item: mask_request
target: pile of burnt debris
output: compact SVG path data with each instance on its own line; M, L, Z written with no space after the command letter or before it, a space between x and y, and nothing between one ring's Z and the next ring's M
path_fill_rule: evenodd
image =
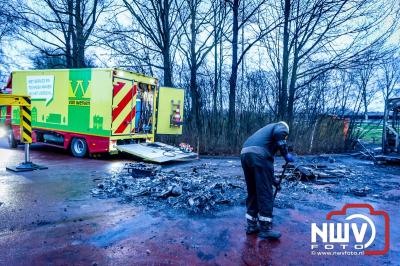
M92 191L92 196L100 198L117 198L122 202L131 202L141 206L146 206L158 208L173 208L194 213L206 213L222 209L227 206L244 205L246 197L246 186L239 160L231 161L222 160L217 163L210 161L200 161L190 165L171 168L162 168L156 165L143 163L133 163L125 164L123 168L102 179ZM329 202L335 199L339 200L344 196L383 198L389 200L400 200L400 193L385 193L389 191L396 191L400 188L398 183L380 178L383 171L394 171L390 167L376 166L373 162L354 159L350 156L337 156L321 155L316 157L302 157L293 164L289 164L281 186L282 190L278 195L274 205L279 208L293 208L298 202L323 208L323 202ZM276 179L280 177L284 166L281 162L277 162L275 166ZM327 209L331 207L325 204Z
M307 198L306 194L314 194L319 198L323 198L327 199L331 197L338 199L344 196L369 197L394 201L400 200L400 193L395 193L400 187L398 181L390 179L396 177L390 173L398 171L392 166L382 166L373 161L361 161L345 155L332 157L327 155L323 155L310 158L306 158L294 166L290 166L292 169L286 177L289 180L297 180L301 186L297 185L296 190L300 189L306 193L302 193L303 199ZM288 182L286 184L287 188L292 185Z
M357 140L355 145L355 149L358 151L349 155L361 159L372 160L375 164L382 165L400 165L400 153L398 152L393 152L389 154L384 154L381 147L378 147L364 143L360 140Z
M203 164L183 170L171 170L163 171L159 166L143 163L130 163L125 165L122 171L113 175L105 180L92 190L92 194L96 197L105 198L120 198L124 202L138 202L147 205L157 202L165 203L174 208L183 209L193 212L207 212L213 210L222 205L231 205L243 203L245 196L245 186L244 179L239 176L234 178L221 176L216 170L207 164Z
M337 161L333 157L329 156L317 156L308 161L300 163L295 165L289 164L287 169L290 170L287 175L286 178L290 180L307 181L312 181L318 184L325 184L332 183L337 184L336 179L348 176L351 172L348 168L343 165L337 164L333 164Z

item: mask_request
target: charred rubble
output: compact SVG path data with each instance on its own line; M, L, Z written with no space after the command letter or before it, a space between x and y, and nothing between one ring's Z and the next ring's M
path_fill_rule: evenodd
M120 198L124 202L130 202L134 201L139 203L148 204L155 201L165 203L173 208L184 209L193 212L207 212L213 210L222 205L229 205L240 204L243 200L245 196L245 187L244 180L239 177L234 178L221 176L207 164L203 164L196 167L192 167L189 171L185 170L176 170L162 171L159 167L148 164L141 163L137 164L126 164L123 170L106 179L91 191L95 197L106 198Z
M105 178L91 191L94 197L103 198L117 198L122 202L127 203L131 202L140 205L160 207L164 206L192 213L206 213L219 210L227 206L244 205L246 196L246 184L243 176L237 174L242 172L236 170L236 175L226 171L225 167L199 162L189 167L177 167L172 170L163 169L159 166L143 163L135 163L125 164L124 168ZM296 164L289 166L274 205L279 208L295 208L298 201L306 205L327 209L334 208L328 203L347 195L359 197L382 198L396 201L400 201L400 193L391 193L400 189L400 183L389 180L382 180L381 172L394 170L375 165L371 162L354 159L348 156L319 156L300 158ZM275 165L276 179L280 176L283 167L281 162ZM235 161L235 167L240 167L240 161Z

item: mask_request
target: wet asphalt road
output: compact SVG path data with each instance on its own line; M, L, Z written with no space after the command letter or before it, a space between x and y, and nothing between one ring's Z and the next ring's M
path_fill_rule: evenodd
M244 235L244 207L232 207L211 216L192 216L169 210L153 210L146 207L118 203L116 199L97 199L90 196L90 191L99 179L121 167L130 159L116 157L99 160L74 158L64 151L42 146L34 146L32 150L32 159L35 163L49 166L48 170L20 173L13 173L5 170L6 165L18 164L23 158L22 146L16 150L7 150L5 140L0 140L0 265L339 265L400 265L399 206L397 202L369 198L345 197L337 201L328 203L339 208L345 203L372 203L376 209L383 209L388 212L391 218L391 245L390 252L383 256L320 256L310 255L310 226L312 222L318 222L324 219L328 211L315 207L296 205L294 209L274 209L276 227L283 235L279 241L260 241L256 237ZM233 175L241 174L239 159L234 159ZM205 159L201 162L211 161L225 166L228 159ZM186 163L167 167L187 167ZM399 178L399 172L390 175L394 179Z

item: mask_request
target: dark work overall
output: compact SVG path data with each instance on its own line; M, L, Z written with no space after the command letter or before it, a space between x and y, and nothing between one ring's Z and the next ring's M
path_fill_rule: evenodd
M273 206L274 163L274 156L278 150L278 149L286 153L286 149L282 149L278 144L282 142L286 143L285 139L288 135L288 129L279 123L270 124L260 129L247 139L243 146L241 153L241 162L245 177L248 195L246 203L247 207L247 215L252 216L247 219L258 218L260 220L268 221L272 218Z
M257 214L266 217L272 217L273 205L273 174L274 170L272 161L264 156L254 153L245 153L241 155L241 161L245 176L248 196L246 201L247 213L253 217L257 217Z

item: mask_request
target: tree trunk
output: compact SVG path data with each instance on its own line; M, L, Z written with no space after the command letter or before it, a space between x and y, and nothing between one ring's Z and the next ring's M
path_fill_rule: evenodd
M231 76L229 80L229 85L230 89L229 92L229 111L228 124L229 130L230 130L234 129L235 119L236 96L237 76L238 69L237 64L237 62L236 64L232 64L232 69Z
M190 49L190 86L191 90L192 108L192 114L196 125L197 131L197 137L201 131L200 107L200 95L198 90L197 81L197 63L196 42L197 38L196 27L196 12L195 3L191 2L190 11L191 21L190 28L191 32Z
M75 36L75 40L73 46L73 53L74 65L72 65L76 68L80 68L84 66L84 61L82 64L82 54L84 57L84 48L83 27L83 23L81 15L81 0L76 0L75 5L74 15L75 19L75 30L76 28ZM83 46L82 48L82 44L83 42Z
M217 112L217 102L218 82L219 82L218 75L218 46L216 41L219 38L218 33L217 26L218 28L217 21L217 11L215 6L214 9L214 16L213 20L214 24L214 32L215 30L214 37L215 44L214 49L214 79L213 98L212 96L213 102L213 112L212 112L214 119L215 119Z
M229 130L233 130L235 126L235 115L236 93L238 65L238 41L239 27L238 22L239 4L239 0L233 0L233 13L232 36L232 58L231 73L229 81L229 107L228 122L228 126Z
M287 113L288 89L289 65L289 24L291 5L290 0L285 0L284 15L284 21L283 44L283 58L282 63L283 61L282 72L282 80L281 87L279 91L278 116L278 119L283 120L287 117Z
M73 6L73 2L72 0L68 0L67 3L68 19L68 24L67 31L69 31L65 33L66 37L66 41L65 39L66 45L66 68L71 68L73 67L73 63L72 52L71 42L73 27L74 27L73 24L74 19L73 12L74 7Z
M163 25L164 36L163 41L163 59L164 79L164 85L166 86L173 87L173 71L171 59L171 30L169 18L170 10L170 0L163 0L163 4L164 12L161 12L162 15Z
M85 56L85 43L82 43L82 40L79 44L78 55L78 66L76 67L81 68L82 68L86 67Z
M201 108L200 103L200 95L198 91L197 80L197 70L193 66L190 71L191 75L190 80L191 96L192 104L192 116L194 121L197 128L197 133L201 132L201 128L200 109Z
M295 48L295 52L293 57L293 63L291 75L291 79L289 89L289 97L287 105L287 114L286 119L287 117L287 122L291 128L292 124L293 126L294 114L294 103L296 90L297 74L299 60L299 56L297 48Z
M220 38L219 51L219 69L218 78L219 82L218 86L219 96L219 111L221 115L218 117L221 118L217 121L219 122L218 131L221 133L219 134L223 134L224 127L223 126L223 116L224 118L223 111L224 113L223 106L223 99L222 80L222 70L224 61L223 52L223 42L222 38Z
M164 68L163 66L164 74L164 85L167 86L173 87L172 72L171 60L170 55L170 47L169 43L164 47L163 56L163 62Z
M368 109L367 92L367 84L363 84L363 89L362 93L364 109L364 119L367 120L368 120Z

